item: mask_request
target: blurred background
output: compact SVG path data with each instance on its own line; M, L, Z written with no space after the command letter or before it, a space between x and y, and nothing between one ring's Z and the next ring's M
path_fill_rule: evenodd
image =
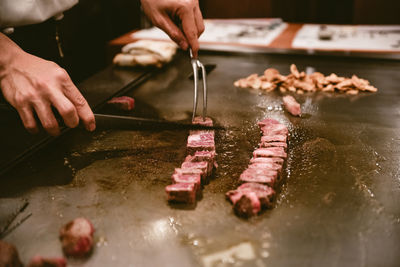
M115 0L111 1L103 0L80 0L78 5L66 12L65 18L62 22L62 28L64 39L64 48L69 56L67 66L71 66L70 73L75 82L79 82L107 66L107 42L132 30L142 28L146 25L145 19L140 9L140 0ZM400 24L400 1L396 0L298 0L200 0L201 9L205 18L253 18L278 17L287 22L300 23L360 24Z

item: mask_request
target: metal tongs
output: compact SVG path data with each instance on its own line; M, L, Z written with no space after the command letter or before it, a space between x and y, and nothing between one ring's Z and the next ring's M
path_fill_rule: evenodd
M189 53L190 55L194 78L194 93L193 110L192 121L193 121L196 115L198 98L198 85L199 75L198 71L200 67L202 72L203 88L203 111L202 115L203 121L205 121L207 110L207 91L206 74L206 70L204 66L198 59L193 57L193 53L191 49L189 49Z

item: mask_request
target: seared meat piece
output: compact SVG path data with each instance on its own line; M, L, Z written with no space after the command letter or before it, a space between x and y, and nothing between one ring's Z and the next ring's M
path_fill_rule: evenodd
M228 192L227 191L226 197L234 204L240 199L245 192L254 192L257 196L263 208L267 208L272 206L273 201L275 197L275 191L270 187L269 186L257 183L245 183L241 185L235 190L232 190Z
M214 142L215 135L213 131L196 131L196 133L190 134L188 137L188 143L195 142L203 141L208 142Z
M194 155L196 151L215 151L214 133L210 131L197 131L196 133L189 135L187 145L187 150L189 155Z
M200 190L201 188L201 175L199 174L174 174L173 173L172 178L173 183L186 183L195 184L196 186L196 190Z
M133 109L134 108L134 104L135 102L133 98L127 96L123 96L119 97L114 97L106 103L112 105L121 110L129 111Z
M22 267L23 265L20 260L18 252L14 245L5 242L0 240L0 266L3 267Z
M287 143L285 142L261 142L260 144L260 148L277 147L282 147L286 152L287 148Z
M276 163L282 165L283 165L284 161L282 158L274 157L269 157L267 158L263 157L255 158L254 157L250 159L250 163Z
M182 175L196 175L196 174L201 176L201 182L204 183L207 181L207 173L199 169L195 168L175 168L175 170L174 174Z
M207 117L206 117L204 121L203 118L203 117L199 116L195 117L191 124L198 124L208 126L213 126L213 122L211 118Z
M270 118L266 118L262 120L257 123L261 128L265 126L278 125L282 124L278 121L274 119Z
M244 170L241 175L240 177L249 176L260 175L269 176L275 178L275 179L278 178L278 171L274 170L262 169L253 168L249 168L245 170Z
M246 169L240 176L239 180L243 183L252 182L264 184L268 185L273 188L274 188L277 182L278 178L278 172L276 171L271 170L253 169Z
M186 157L185 161L189 161L196 162L201 161L214 162L216 154L216 152L214 151L196 151L194 155L190 155Z
M282 147L269 147L267 148L260 148L256 149L253 153L253 157L257 158L258 157L277 157L285 159L287 158L287 154L286 153Z
M287 141L287 135L281 134L275 134L273 135L265 135L261 137L261 142L282 142L286 143Z
M261 204L255 192L244 192L240 199L235 203L233 207L236 214L241 217L247 218L258 214L261 210Z
M287 137L288 133L288 130L286 126L282 124L274 124L276 125L266 126L260 128L263 133L263 135L286 135Z
M294 116L300 116L301 114L301 109L300 105L295 99L295 98L289 95L283 97L283 102L284 106L288 112Z
M248 167L248 169L266 170L268 170L277 171L278 173L282 171L282 165L277 163L250 163Z
M271 188L275 188L275 186L277 183L277 178L272 177L274 176L270 176L259 174L251 174L243 175L243 173L240 177L240 182L245 183L255 183L267 185L271 187Z
M167 200L173 202L185 203L190 204L194 204L196 201L196 196L197 194L196 189L196 185L193 183L177 183L175 184L169 185L165 188L167 195Z
M40 256L36 256L32 258L28 266L29 267L64 267L68 264L67 263L65 258L44 258Z
M216 164L215 159L216 154L215 151L197 151L193 154L195 155L189 155L185 158L185 162L197 162L206 161L208 164L208 175L210 176L212 173L212 171Z
M93 238L94 228L91 222L85 218L77 218L68 223L60 229L59 237L62 244L62 248L65 255L73 257L83 257L87 256L91 253L93 246Z
M207 183L208 179L209 166L208 162L204 161L198 162L186 162L186 161L182 163L181 168L182 169L198 169L202 171L202 176L201 174L203 184Z

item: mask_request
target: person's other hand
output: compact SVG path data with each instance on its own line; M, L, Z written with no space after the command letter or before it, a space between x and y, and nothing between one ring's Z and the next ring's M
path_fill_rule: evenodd
M13 55L6 58L6 65L4 59L0 66L0 87L4 97L18 112L25 128L32 133L38 132L38 126L34 116L35 111L44 129L50 134L55 136L60 133L59 126L51 107L55 107L63 119L66 126L73 128L77 126L81 119L87 130L92 131L95 129L95 121L93 113L85 99L73 83L66 71L53 62L42 59L27 53L22 50L14 44L8 52ZM4 55L0 55L5 59Z
M199 46L198 39L204 30L204 25L202 15L199 6L198 0L141 0L143 9L154 25L166 32L170 37L173 40L184 50L191 48L195 57L197 57Z

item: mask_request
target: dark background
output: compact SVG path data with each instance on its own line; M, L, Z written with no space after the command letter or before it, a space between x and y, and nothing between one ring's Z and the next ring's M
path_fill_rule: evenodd
M279 17L288 22L309 23L327 23L350 24L400 24L400 1L396 0L199 0L204 17L209 18L225 18L266 17Z
M141 12L139 0L80 0L79 4L65 13L65 17L61 22L61 29L64 51L66 55L65 60L57 60L57 56L53 33L49 35L47 29L41 33L34 27L22 30L16 29L20 36L18 43L27 51L42 57L56 61L66 68L75 82L79 82L107 66L106 55L106 48L107 42L127 32L140 27L143 16ZM246 18L269 17L279 17L288 22L303 23L373 24L400 24L400 1L395 0L267 0L200 0L200 5L205 18Z

